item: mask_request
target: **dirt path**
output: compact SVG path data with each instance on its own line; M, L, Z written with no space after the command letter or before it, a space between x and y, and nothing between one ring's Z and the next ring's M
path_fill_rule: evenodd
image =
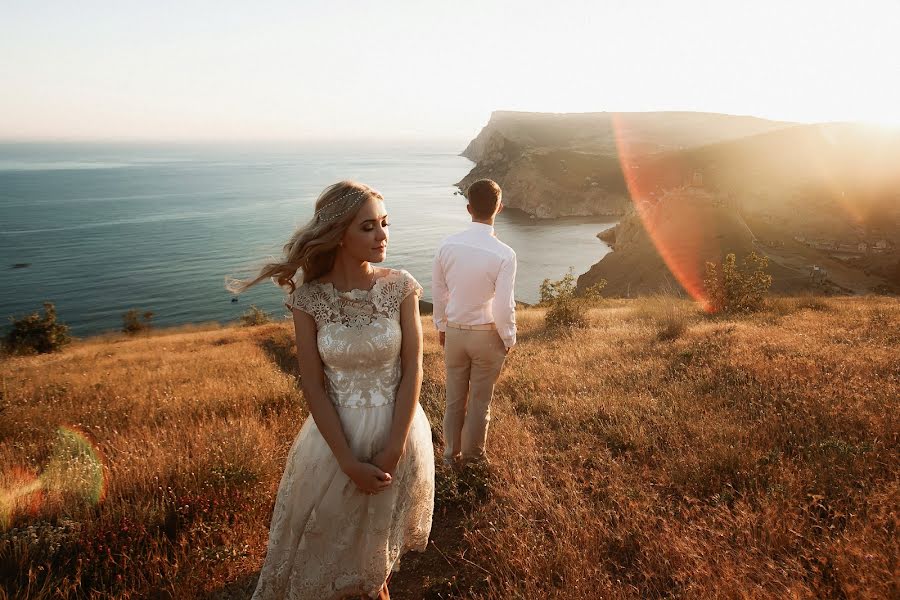
M463 524L465 520L465 513L460 506L446 506L435 510L433 525L427 550L423 552L409 552L402 559L401 570L392 577L389 587L392 600L459 600L467 597L463 590L471 589L479 574L464 558ZM206 596L204 600L248 600L253 593L259 573L255 571L231 582L223 588Z
M466 558L467 546L464 536L467 514L476 508L487 492L488 471L470 470L459 473L439 466L436 473L436 493L434 517L428 548L424 553L410 552L402 559L400 571L392 578L389 588L392 600L457 600L470 597L473 590L483 590L487 581L487 573L478 565Z
M405 555L401 564L401 569L392 579L390 585L390 595L393 600L430 600L458 598L455 594L458 590L457 580L461 562L458 557L463 553L462 524L464 516L459 508L436 511L428 548L424 553L411 552Z

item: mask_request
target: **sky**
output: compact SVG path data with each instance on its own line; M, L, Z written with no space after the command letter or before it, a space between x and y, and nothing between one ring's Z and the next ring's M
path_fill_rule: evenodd
M900 0L753 0L476 1L244 1L0 0L0 140L255 140L444 138L465 141L475 136L494 110L569 112L683 110L746 114L788 121L860 121L900 125Z

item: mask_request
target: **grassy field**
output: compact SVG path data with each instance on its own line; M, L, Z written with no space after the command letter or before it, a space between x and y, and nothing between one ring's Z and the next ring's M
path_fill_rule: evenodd
M438 468L434 540L426 554L410 556L391 588L397 600L453 598L884 598L900 596L900 447L900 302L889 297L773 299L763 312L736 318L706 317L690 303L672 299L611 300L591 312L592 327L568 333L545 329L541 310L520 311L520 341L498 383L489 440L490 466L458 474ZM263 558L270 512L287 451L306 414L298 384L291 325L285 322L250 328L214 326L160 331L138 338L112 337L82 340L61 353L0 361L0 598L248 598ZM432 423L438 450L443 396L442 355L428 321L422 403Z

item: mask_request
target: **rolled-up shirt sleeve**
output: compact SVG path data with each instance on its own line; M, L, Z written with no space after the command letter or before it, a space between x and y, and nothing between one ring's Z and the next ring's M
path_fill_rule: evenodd
M514 252L510 258L504 260L497 277L494 297L492 306L492 310L496 327L501 338L507 348L512 348L516 342L516 331L514 285L517 266L517 260Z
M447 304L449 297L449 293L441 259L441 248L439 248L435 255L432 272L432 285L433 319L435 326L438 331L446 331L447 319Z

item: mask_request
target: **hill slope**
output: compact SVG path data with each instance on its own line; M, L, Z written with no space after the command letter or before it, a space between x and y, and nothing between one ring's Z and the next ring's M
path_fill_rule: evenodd
M491 466L460 475L438 468L434 541L425 554L409 556L391 586L394 598L579 598L891 596L898 544L895 533L900 449L900 371L895 357L900 339L900 302L885 298L776 300L762 313L736 320L705 318L694 305L672 299L609 301L591 314L592 328L567 334L544 330L541 310L520 310L520 344L511 355L496 391L490 436ZM297 383L292 327L287 322L258 327L156 332L150 337L87 340L51 356L5 359L0 364L0 486L5 494L0 529L0 590L26 590L29 598L74 598L90 589L99 598L246 598L262 561L275 490L291 443L306 413ZM443 360L433 329L427 321L421 402L432 423L438 453L443 402ZM96 496L78 468L88 455L104 462L105 492ZM61 424L96 447L86 454L68 444L75 434L59 434Z
M488 123L461 154L476 163L486 157L486 142L497 133L513 143L536 149L555 148L602 154L616 154L616 136L625 136L644 147L648 152L657 152L707 144L758 134L792 125L791 123L772 121L758 118L710 113L688 112L608 113L534 113L510 111L494 111Z
M776 290L791 292L810 290L866 293L874 290L900 292L900 171L900 135L867 126L842 123L803 125L704 113L616 113L548 114L498 112L462 153L477 163L458 185L463 189L476 179L489 176L502 184L505 204L539 217L620 215L629 220L636 203L653 206L665 198L665 212L674 224L637 220L642 227L655 229L649 240L661 229L671 233L669 244L622 244L583 277L587 283L603 276L611 282L609 293L651 293L690 285L665 268L662 257L683 247L722 248L719 253L705 252L705 259L719 261L725 253L748 251L747 241L732 235L731 223L740 220L751 233L752 249L771 258ZM697 239L678 239L674 222L683 225L699 219L710 225L704 229L684 228ZM816 265L828 273L824 288L809 278ZM690 197L706 196L711 206L699 207ZM640 274L639 280L617 282L630 272ZM713 209L726 205L732 216Z
M740 138L787 127L792 124L755 118L708 113L678 112L641 113L573 113L555 114L494 111L489 122L461 154L477 164L458 185L463 189L478 178L489 177L498 181L504 189L504 202L508 205L542 218L572 216L624 214L630 201L622 172L619 149L623 140L644 156Z

